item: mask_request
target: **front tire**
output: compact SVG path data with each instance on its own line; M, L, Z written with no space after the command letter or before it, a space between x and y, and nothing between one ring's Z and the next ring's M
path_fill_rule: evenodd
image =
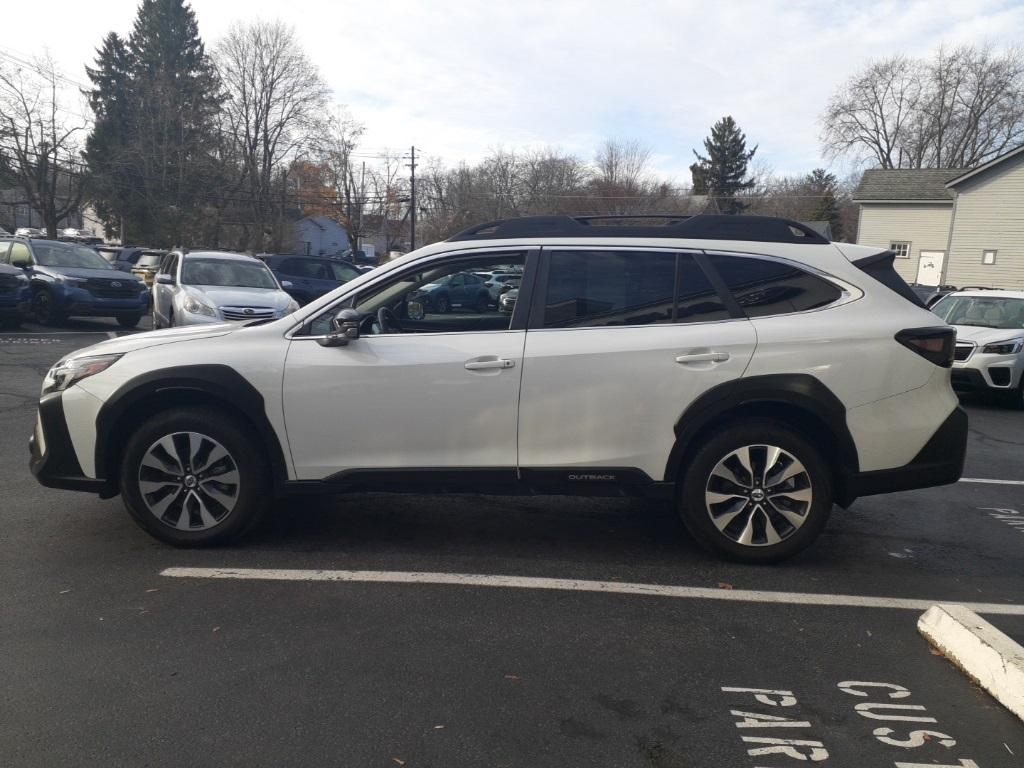
M67 316L57 308L56 303L49 290L45 288L41 288L34 293L32 300L32 312L35 318L40 324L50 326L59 325L67 319Z
M141 426L129 439L121 464L120 485L125 506L137 524L160 541L180 547L202 547L223 544L243 536L260 519L270 504L269 469L256 437L245 425L216 411L200 408L177 408L156 415Z
M124 316L118 316L116 319L120 327L127 329L135 328L142 319L143 315L139 314L138 315Z
M802 435L774 421L757 419L728 426L714 434L692 457L685 471L679 494L680 514L689 532L705 548L738 561L757 563L776 562L795 555L814 542L826 525L832 506L831 472L820 452Z

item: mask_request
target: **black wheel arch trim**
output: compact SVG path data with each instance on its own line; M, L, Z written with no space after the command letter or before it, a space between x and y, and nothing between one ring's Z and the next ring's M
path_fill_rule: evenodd
M846 408L831 390L817 378L808 374L769 374L731 380L712 388L693 401L680 416L674 427L676 438L666 466L665 480L676 483L681 478L685 456L694 446L695 436L715 422L745 410L765 406L781 406L798 409L808 414L825 427L834 439L840 473L853 475L858 472L859 462L856 446L846 422Z
M275 491L279 491L289 479L284 449L267 415L264 397L247 379L230 366L219 364L199 364L166 368L142 374L127 381L104 403L97 416L95 454L97 474L106 475L109 482L116 483L117 469L110 466L115 441L124 441L128 435L119 434L118 426L134 407L146 399L159 393L181 393L196 392L222 402L233 410L241 412L256 430L266 450L270 463Z

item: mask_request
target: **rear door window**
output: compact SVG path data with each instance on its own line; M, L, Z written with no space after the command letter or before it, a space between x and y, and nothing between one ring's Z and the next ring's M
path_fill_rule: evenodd
M754 257L709 254L709 259L724 281L745 314L752 318L806 311L826 306L840 299L843 291L831 283L792 265L776 261Z
M659 251L551 251L544 314L544 328L619 326L701 322L730 319L731 315L721 298L691 254Z

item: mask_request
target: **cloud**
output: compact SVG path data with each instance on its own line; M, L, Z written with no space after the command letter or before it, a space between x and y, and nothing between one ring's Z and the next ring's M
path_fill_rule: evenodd
M688 181L687 168L712 122L731 113L759 150L758 157L779 172L804 172L821 163L818 118L834 88L870 59L897 53L921 55L944 43L1011 43L1024 38L1024 5L1004 0L960 0L956 3L760 0L719 3L641 0L630 3L520 0L508 3L445 0L363 3L308 0L292 12L275 0L248 0L243 17L286 18L342 102L366 125L366 150L418 148L425 156L436 156L451 164L479 159L491 148L552 144L588 157L604 137L638 138L652 145L660 174ZM39 26L31 7L9 9L6 25L19 31L20 49L48 44L70 75L85 78L81 68L107 30L129 31L137 3L127 0L89 3L51 2L51 11L61 24ZM241 6L219 0L193 0L203 36L210 44L242 16Z

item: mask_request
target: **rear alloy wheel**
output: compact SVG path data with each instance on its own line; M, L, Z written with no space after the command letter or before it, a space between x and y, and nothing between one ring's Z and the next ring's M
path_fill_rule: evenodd
M754 562L772 562L794 555L811 544L825 526L832 504L830 472L816 450L801 436L773 422L758 421L727 428L707 442L695 455L686 473L681 493L683 521L696 539L706 547L739 560Z
M259 444L244 428L219 413L202 409L178 409L159 415L142 426L129 441L122 466L121 487L126 506L136 522L158 539L177 546L193 547L220 544L243 535L259 518L268 506L267 463L255 446Z

